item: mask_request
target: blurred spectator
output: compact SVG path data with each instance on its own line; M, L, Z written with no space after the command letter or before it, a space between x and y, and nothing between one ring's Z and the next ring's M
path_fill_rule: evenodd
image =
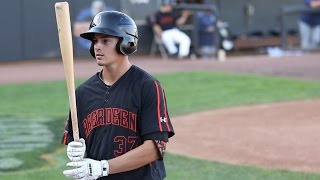
M215 38L216 24L217 20L216 17L211 10L205 10L201 11L196 12L196 20L198 27L197 26L198 32L198 43L200 55L203 57L210 56L216 51L216 45Z
M184 58L188 56L190 52L191 39L187 34L182 31L178 29L178 26L185 24L190 14L190 12L186 10L182 11L181 16L177 15L173 10L173 0L163 0L160 8L155 14L155 21L153 27L155 33L160 36L166 48L171 56L177 55L179 59L180 58Z
M76 38L77 41L80 46L86 49L89 49L91 44L91 42L85 39L80 37L80 34L86 32L88 29L91 21L94 16L98 13L102 11L111 10L115 10L115 9L111 7L107 7L104 1L102 0L93 0L90 7L82 9L76 18L76 19L73 25L73 34Z
M303 12L300 17L299 22L299 26L301 42L300 44L302 49L307 50L311 50L315 49L319 47L320 37L320 12ZM304 0L304 4L308 7L313 8L319 8L320 6L320 0Z

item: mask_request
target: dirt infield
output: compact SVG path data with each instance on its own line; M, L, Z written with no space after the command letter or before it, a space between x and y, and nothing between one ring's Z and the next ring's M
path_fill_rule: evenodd
M231 164L254 165L269 168L274 168L287 169L299 171L320 172L320 159L318 155L320 151L319 139L320 121L320 114L319 110L320 104L320 100L314 101L303 101L240 107L196 113L180 117L176 117L172 119L177 134L172 138L171 142L168 146L169 151L178 154L208 160L231 163Z
M198 113L172 118L176 132L167 148L169 152L203 159L212 160L236 164L254 165L271 168L281 168L306 171L320 171L320 145L318 135L320 131L320 100L310 100L308 101L290 102L252 106L238 107ZM248 73L281 76L310 80L320 80L320 54L310 54L302 56L293 57L271 58L264 56L231 57L224 62L195 60L177 61L172 60L152 59L148 57L132 56L131 62L152 73L183 71L219 71ZM63 66L61 60L35 60L26 62L0 63L0 84L6 84L43 81L64 80ZM87 78L100 69L93 60L85 59L76 59L75 64L75 78Z
M271 58L264 56L253 56L231 57L226 62L193 60L195 61L188 60L184 61L164 60L157 58L152 58L144 56L134 56L131 58L131 62L139 66L152 73L164 72L187 71L200 71L204 70L209 71L218 71L235 72L259 74L270 75L294 77L294 78L316 80L320 80L320 54L309 54L309 55L293 57ZM54 59L50 60L32 60L24 62L20 61L9 63L0 62L0 84L9 83L18 83L38 81L60 80L64 79L63 65L60 59ZM75 59L75 78L87 78L100 69L92 59Z

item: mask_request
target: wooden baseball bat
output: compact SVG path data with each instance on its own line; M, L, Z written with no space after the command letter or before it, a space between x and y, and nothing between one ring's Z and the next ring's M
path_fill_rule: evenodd
M55 9L56 17L58 32L60 48L64 67L66 81L67 85L69 100L72 122L73 136L75 141L79 141L79 135L78 122L76 102L75 93L74 72L73 60L73 51L72 38L70 18L69 5L67 2L58 2L56 3L55 4Z

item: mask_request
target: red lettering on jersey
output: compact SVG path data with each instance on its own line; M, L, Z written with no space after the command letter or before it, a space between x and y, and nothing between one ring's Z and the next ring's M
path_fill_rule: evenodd
M138 146L137 142L138 144L138 137L134 136L128 136L127 141L130 147L130 151L131 150L137 147Z
M128 125L128 113L129 115L128 111L124 110L122 111L121 112L121 117L122 117L120 122L120 126L124 127L125 128L129 128Z
M137 115L133 113L130 112L129 115L129 119L128 117L129 121L129 124L128 122L129 128L130 129L136 132L136 124L137 126L136 121Z
M84 126L86 136L88 136L90 133L92 129L91 124L89 118L90 120L91 113L83 122L83 128Z
M104 110L105 109L98 109L97 112L97 119L100 127L100 125L105 125L106 123L105 115Z
M120 114L121 110L116 108L114 108L113 111L113 119L112 124L115 125L119 125L120 119Z
M162 24L169 24L174 23L174 18L170 16L166 16L166 17L161 18L159 23Z
M123 136L116 136L114 139L114 141L117 145L118 143L118 147L115 151L114 149L114 156L116 157L121 155L125 153L126 151L126 138Z
M112 113L112 109L110 108L105 108L106 117L105 115L106 119L106 121L107 123L106 122L107 125L112 124L112 116L113 118Z
M114 139L114 144L115 142L118 146L118 148L114 150L114 156L116 157L121 155L137 147L138 145L138 140L137 142L138 137L134 136L127 136L129 137L121 136L116 136Z
M91 120L92 124L92 128L98 127L97 116L97 111L94 111L92 114L91 118L93 118Z
M94 128L106 125L112 125L121 127L132 130L132 131L136 132L137 126L137 115L133 113L123 109L115 108L106 108L102 109L98 109L92 112L83 120L82 124L85 131L85 134L87 138L91 132Z

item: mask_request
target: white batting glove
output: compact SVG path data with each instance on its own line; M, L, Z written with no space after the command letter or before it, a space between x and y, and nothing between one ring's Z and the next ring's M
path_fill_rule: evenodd
M74 162L70 162L66 164L69 167L76 167L73 169L63 171L63 173L66 177L81 180L94 180L104 176L108 176L109 172L109 163L105 160L103 160L99 161L87 158L83 159L84 160Z
M82 137L79 141L80 142L73 141L68 144L67 150L67 154L68 158L72 161L79 161L83 159L85 155L86 147L85 141Z

